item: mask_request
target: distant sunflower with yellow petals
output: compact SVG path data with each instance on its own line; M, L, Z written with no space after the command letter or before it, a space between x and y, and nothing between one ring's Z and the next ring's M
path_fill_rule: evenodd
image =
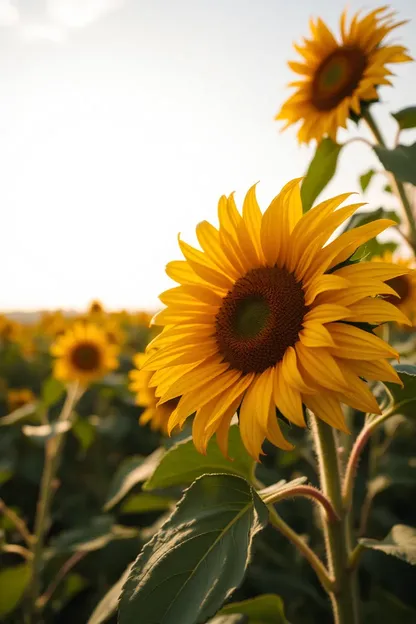
M163 293L159 298L167 307L156 315L154 323L165 326L161 334L154 339L144 368L154 372L150 385L156 389L160 407L175 398L181 397L169 419L168 431L183 425L188 416L196 412L193 424L193 441L200 452L205 452L209 440L215 432L221 449L226 455L230 422L238 407L242 440L252 456L257 459L265 437L283 449L291 449L280 430L275 408L296 425L305 426L303 404L317 416L337 429L346 430L341 402L366 412L379 413L378 404L363 379L401 382L386 358L397 358L397 351L379 338L356 323L378 324L390 320L406 323L406 318L398 308L377 296L394 294L394 290L385 282L407 272L406 267L380 262L348 263L349 259L358 247L395 223L387 219L378 220L349 231L328 243L333 232L360 207L360 203L337 209L350 194L341 195L320 204L303 215L299 179L288 183L262 215L253 186L246 195L240 216L232 195L219 201L219 230L205 221L197 225L196 233L202 252L179 240L185 261L169 262L166 274L181 285Z
M18 389L9 389L7 392L7 399L8 407L11 412L20 408L28 404L32 403L36 400L36 396L34 394L30 389L26 388L22 388Z
M352 19L348 28L345 10L342 14L340 23L341 39L337 40L322 20L310 21L311 39L304 39L303 45L294 45L298 53L303 57L302 62L289 62L289 67L302 78L288 85L296 88L296 92L284 103L275 119L287 121L285 128L302 120L298 135L299 143L308 143L315 138L319 142L326 134L335 140L338 127L345 127L351 113L360 116L363 103L378 100L377 88L382 85L390 85L390 72L386 64L412 61L405 47L385 42L385 37L404 22L394 22L395 13L383 6L361 17L357 13Z
M149 424L152 430L159 430L166 435L169 418L178 404L179 398L172 399L163 404L158 406L158 399L153 388L148 385L153 374L142 368L148 356L144 353L140 353L135 355L133 362L136 368L129 372L129 377L130 381L129 388L132 392L136 394L136 404L145 408L139 419L139 424L144 425Z
M416 264L414 258L394 257L389 251L381 257L373 257L372 260L376 262L392 262L407 269L407 273L397 276L386 282L395 292L397 296L389 295L385 295L384 299L394 305L405 314L407 318L411 321L413 327L416 327Z
M63 381L76 381L85 386L99 379L118 366L117 356L120 349L115 345L109 343L105 330L92 323L80 321L76 323L62 335L60 335L51 347L51 354L57 358L54 364L54 377Z

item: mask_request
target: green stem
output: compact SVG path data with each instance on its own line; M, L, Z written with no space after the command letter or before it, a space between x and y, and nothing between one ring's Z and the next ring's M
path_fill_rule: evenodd
M269 508L270 520L271 524L277 529L290 541L294 544L299 551L307 560L316 573L325 590L329 593L334 589L334 583L325 567L319 558L299 535L282 519L271 504L267 507Z
M396 188L396 192L405 212L409 227L410 235L410 242L414 250L416 251L416 225L411 204L410 203L405 190L404 185L395 175L390 172L394 181L394 185ZM368 107L363 109L363 116L375 138L378 144L383 147L387 147L386 143Z
M348 512L344 510L342 502L339 461L333 428L320 420L312 417L312 427L317 455L318 456L321 487L325 495L331 502L340 519L335 522L328 522L325 515L321 515L326 545L329 570L330 574L335 580L335 586L330 595L336 624L358 624L358 598L357 585L354 576L355 571L350 569L349 562L352 533L349 524L350 520Z
M30 590L30 622L36 622L36 617L37 601L41 591L41 577L43 553L45 536L48 529L50 512L54 491L54 483L59 465L66 431L64 431L51 438L46 442L45 451L45 460L36 512L33 546L32 551L33 558L32 565L32 576ZM73 384L68 390L65 402L58 420L62 422L70 419L75 402L77 398L78 390L77 384Z

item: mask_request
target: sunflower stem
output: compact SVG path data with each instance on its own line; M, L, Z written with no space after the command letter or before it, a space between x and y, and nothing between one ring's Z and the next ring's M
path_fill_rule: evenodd
M35 622L38 620L36 612L37 610L37 602L41 589L41 577L43 553L45 537L49 525L51 505L55 488L54 483L59 466L66 430L47 440L45 447L45 461L42 475L35 519L35 526L32 549L32 575L29 594L29 622ZM68 389L66 398L58 420L62 422L70 420L75 403L78 397L78 384L74 383Z
M306 559L314 570L325 590L329 593L334 590L334 581L329 575L327 570L322 562L319 558L307 544L302 537L293 530L281 517L274 508L272 504L268 505L269 511L270 523L285 537L296 546L299 551Z
M395 175L391 173L396 193L401 203L408 222L410 237L409 243L416 253L416 223L411 204L405 190L404 185ZM363 116L375 139L380 146L387 147L386 143L377 124L368 107L363 109Z
M335 624L358 624L359 619L358 610L358 598L357 583L354 577L356 571L350 568L350 549L352 545L352 530L348 511L344 509L341 492L341 482L339 460L333 428L317 418L312 417L312 429L318 461L321 487L326 497L330 500L339 519L334 522L328 522L326 516L322 514L322 522L325 538L329 571L335 581L333 589L329 593L333 609Z

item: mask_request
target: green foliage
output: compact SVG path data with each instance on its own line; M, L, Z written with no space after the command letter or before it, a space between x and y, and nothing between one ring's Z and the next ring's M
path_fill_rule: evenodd
M376 172L375 171L374 169L369 169L366 173L362 174L359 179L361 188L363 192L365 192L371 181Z
M268 510L251 486L243 478L233 475L205 475L196 480L185 493L174 512L143 550L134 564L121 596L119 614L119 624L132 624L139 621L143 624L151 624L162 621L166 624L195 624L204 622L220 608L223 602L242 581L250 554L252 539L257 532L264 527L268 519Z
M86 624L101 624L109 619L117 610L122 589L129 576L132 567L131 563L127 568L116 583L111 588L104 596L97 605Z
M137 457L131 457L125 460L120 466L115 475L110 487L105 507L106 511L113 507L136 485L144 481L150 477L159 464L160 459L163 455L163 449L158 449L147 458Z
M416 529L405 525L396 525L382 542L380 541L372 539L359 539L360 543L366 548L371 549L378 550L385 553L399 558L412 565L416 565Z
M88 525L60 533L60 535L51 540L51 549L53 554L81 551L94 551L102 548L112 540L125 539L129 539L137 535L137 531L131 528L120 526L114 523L114 517L109 515L92 517Z
M59 401L63 397L65 393L65 387L63 383L59 381L52 377L48 377L45 381L42 386L42 394L41 392L42 401L45 407L49 407L53 405Z
M316 199L333 177L335 173L338 159L342 146L336 143L331 138L326 138L321 141L309 166L301 187L301 195L304 212L307 212L312 206Z
M401 130L415 128L416 126L416 106L412 106L400 110L392 115L396 120Z
M248 619L247 624L288 624L284 614L283 602L279 596L272 594L268 594L240 602L228 604L219 612L224 615L233 614L240 614L245 615Z
M412 416L414 413L414 403L416 400L416 365L408 364L395 364L394 366L403 384L403 387L389 382L384 382L391 394L394 403L397 406L400 413Z
M20 602L31 577L31 568L29 564L22 564L5 568L0 571L0 619L12 612Z
M391 150L380 146L375 146L374 150L386 170L392 173L402 182L408 182L416 186L416 142L411 145L399 145L395 148Z
M163 489L171 486L189 484L203 474L212 472L235 474L250 480L252 473L254 462L247 452L241 440L239 428L236 424L230 428L229 437L229 454L231 461L223 456L215 440L211 440L208 446L206 455L202 455L197 451L191 438L178 443L164 454L152 475L145 483L143 487L146 490Z
M379 209L363 212L359 212L353 215L349 220L345 229L345 231L361 226L379 219L390 219L396 222L396 223L400 223L400 219L395 211L386 210L381 207Z

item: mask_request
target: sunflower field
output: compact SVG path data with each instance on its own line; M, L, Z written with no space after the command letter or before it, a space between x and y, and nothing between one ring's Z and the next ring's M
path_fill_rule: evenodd
M58 311L0 316L0 621L10 624L100 623L145 624L410 624L416 623L416 332L416 145L408 138L416 127L416 106L391 111L397 135L386 137L373 112L381 88L394 86L392 66L412 62L411 52L398 40L402 21L389 7L353 14L342 12L338 32L332 33L321 18L310 20L310 33L295 48L298 58L288 64L294 75L290 95L275 116L282 129L297 123L299 143L313 144L314 152L307 170L280 188L268 206L259 206L255 185L249 188L240 207L232 194L218 199L218 224L201 221L196 227L197 248L179 238L178 256L165 267L173 286L161 294L159 311L109 311L97 299L81 314ZM348 143L361 140L380 166L361 172L361 196L348 191L320 202L319 197L336 172L340 153L348 159ZM379 184L391 200L387 206L370 211L365 200ZM341 143L339 128L371 131L372 140L356 134Z

